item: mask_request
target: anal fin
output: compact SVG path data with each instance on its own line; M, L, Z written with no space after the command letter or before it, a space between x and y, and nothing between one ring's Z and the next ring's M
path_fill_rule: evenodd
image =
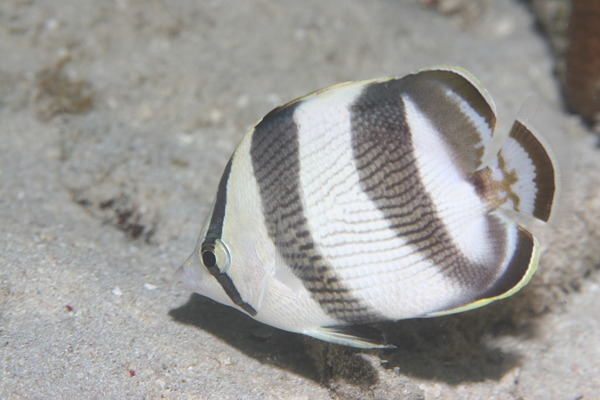
M337 344L365 349L370 348L395 348L396 346L387 343L382 331L371 326L359 325L361 326L335 326L321 327L304 333L317 339Z

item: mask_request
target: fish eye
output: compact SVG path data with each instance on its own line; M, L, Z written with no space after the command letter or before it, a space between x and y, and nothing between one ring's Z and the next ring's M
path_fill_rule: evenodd
M225 273L229 268L231 260L229 251L226 245L219 239L213 239L207 240L201 245L200 253L200 257L203 264L209 271L212 275Z

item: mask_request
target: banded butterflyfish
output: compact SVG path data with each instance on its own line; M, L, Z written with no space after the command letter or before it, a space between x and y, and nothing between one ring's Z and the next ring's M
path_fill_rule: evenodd
M523 220L547 221L553 216L560 186L560 175L553 152L528 123L517 120L506 135L495 134L496 115L493 100L474 77L460 68L437 67L402 77L344 83L320 90L272 110L245 135L228 162L220 182L213 208L193 253L178 271L178 279L186 288L237 309L265 324L335 343L363 348L388 346L363 325L378 322L448 314L473 309L514 294L530 280L538 264L541 245Z

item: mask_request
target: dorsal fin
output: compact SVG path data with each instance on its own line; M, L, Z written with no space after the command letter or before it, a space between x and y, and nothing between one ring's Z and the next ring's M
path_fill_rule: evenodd
M475 78L465 70L458 68L444 66L422 70L415 74L402 78L404 85L404 93L428 119L454 154L454 161L458 163L465 172L469 173L481 167L484 159L486 149L494 136L494 129L496 124L495 105L487 92Z

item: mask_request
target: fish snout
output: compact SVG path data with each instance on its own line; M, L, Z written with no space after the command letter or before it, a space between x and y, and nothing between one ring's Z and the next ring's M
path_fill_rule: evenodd
M182 265L178 268L174 274L174 279L177 286L183 288L187 290L193 290L194 275L198 275L197 268L197 263L196 258L193 252Z

